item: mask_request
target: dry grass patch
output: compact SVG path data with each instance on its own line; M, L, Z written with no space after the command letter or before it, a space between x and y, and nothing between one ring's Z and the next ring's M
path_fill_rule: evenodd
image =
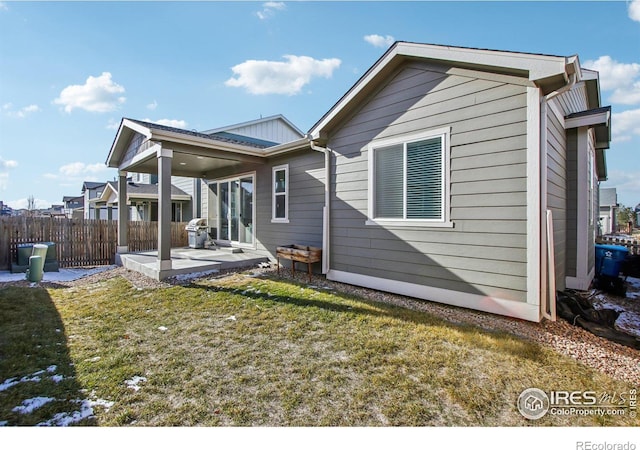
M288 281L237 274L168 288L139 290L121 278L65 289L0 289L0 324L36 321L23 297L30 294L58 315L64 349L37 356L37 363L27 363L23 352L36 344L18 327L1 335L0 381L63 360L73 371L73 384L51 394L61 398L78 396L113 401L111 408L94 407L95 418L81 424L120 425L191 425L359 426L404 425L408 426L455 425L639 425L631 418L549 417L530 423L516 411L515 403L522 390L531 387L572 390L627 391L634 386L618 382L540 346L503 333L492 333L468 326L451 324L424 313L381 304L319 288L310 288ZM19 425L46 419L52 411L41 411L36 418L11 412L11 408L36 393L23 383L0 393L0 420ZM57 335L48 323L39 321L40 338L54 342ZM6 306L14 304L15 313L7 314ZM133 387L125 384L141 376ZM39 385L45 396L50 388Z

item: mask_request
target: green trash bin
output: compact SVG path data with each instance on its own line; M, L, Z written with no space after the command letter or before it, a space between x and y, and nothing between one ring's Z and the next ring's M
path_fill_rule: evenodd
M17 245L17 264L20 266L27 266L29 263L29 259L32 255L33 249L33 243L28 243L26 244L21 244Z
M42 280L43 276L45 259L47 254L48 249L48 245L38 244L33 245L33 253L29 260L29 268L27 271L27 279L32 282L39 282Z

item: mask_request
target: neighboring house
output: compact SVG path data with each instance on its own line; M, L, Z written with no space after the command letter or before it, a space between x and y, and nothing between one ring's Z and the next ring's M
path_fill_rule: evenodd
M597 216L598 182L607 178L604 151L610 142L610 108L601 106L598 73L581 67L577 56L566 57L398 42L392 46L312 128L308 134L296 133L289 142L280 142L261 136L246 140L240 131L206 134L123 118L106 163L119 169L120 196L126 195L126 171L157 174L159 185L159 230L158 279L171 269L169 228L171 176L202 178L202 210L214 239L274 256L278 245L303 244L323 247L322 272L333 280L534 321L555 315L555 289L587 289L594 275L594 245ZM119 229L119 251L127 251L126 231Z
M599 219L601 231L603 235L614 233L617 231L617 224L616 217L618 205L616 188L600 188L599 195Z
M128 181L127 190L126 205L129 205L129 220L134 221L158 221L158 188L157 184L145 184ZM109 212L110 220L116 220L118 216L118 194L117 183L113 182L107 182L101 196L90 201L94 205L95 209L105 209ZM178 188L172 185L171 192L171 204L172 212L171 221L183 222L191 219L190 211L185 209L185 205L191 205L191 196Z
M0 216L10 216L14 215L13 209L11 208L7 205L2 202L4 201L0 201Z
M78 197L70 196L64 196L63 199L64 208L64 212L67 218L84 218L84 196L76 196Z
M95 209L95 205L90 200L100 197L106 185L106 182L96 182L84 181L82 189L82 194L84 198L83 202L84 206L84 219L107 219L108 212L107 210Z
M65 218L66 214L64 209L64 205L60 204L62 205L51 205L51 207L40 211L40 216L45 217Z

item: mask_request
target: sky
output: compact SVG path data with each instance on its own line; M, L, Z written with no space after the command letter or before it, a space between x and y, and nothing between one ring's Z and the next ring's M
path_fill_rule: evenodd
M609 180L601 186L617 188L619 203L630 207L640 203L640 0L592 2L422 2L353 1L233 2L118 2L22 2L0 1L0 199L13 208L25 208L31 195L39 208L62 203L63 196L80 196L84 181L112 181L117 172L104 166L122 116L201 131L281 113L306 133L396 40L567 56L578 54L583 67L599 70L603 104L612 106L613 140L607 154Z

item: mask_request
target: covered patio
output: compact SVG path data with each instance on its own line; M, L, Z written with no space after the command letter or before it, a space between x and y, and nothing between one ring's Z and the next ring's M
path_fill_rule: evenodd
M119 169L116 189L118 205L126 204L128 196L127 173L142 173L157 174L158 184L158 251L136 254L129 254L127 228L128 208L118 208L118 239L116 260L132 270L137 270L156 279L161 279L192 271L211 270L217 268L229 268L231 264L251 265L269 258L263 251L259 259L252 223L247 226L245 235L251 238L242 247L243 253L232 253L222 247L215 251L190 249L187 253L182 249L172 249L170 230L172 207L171 177L176 176L213 180L240 173L250 173L267 163L267 158L310 146L308 139L304 138L282 144L231 134L209 134L175 128L147 122L123 118L107 158L107 166ZM251 185L246 189L253 190L254 177L250 177L247 182ZM249 204L247 212L253 215L250 220L255 220Z

